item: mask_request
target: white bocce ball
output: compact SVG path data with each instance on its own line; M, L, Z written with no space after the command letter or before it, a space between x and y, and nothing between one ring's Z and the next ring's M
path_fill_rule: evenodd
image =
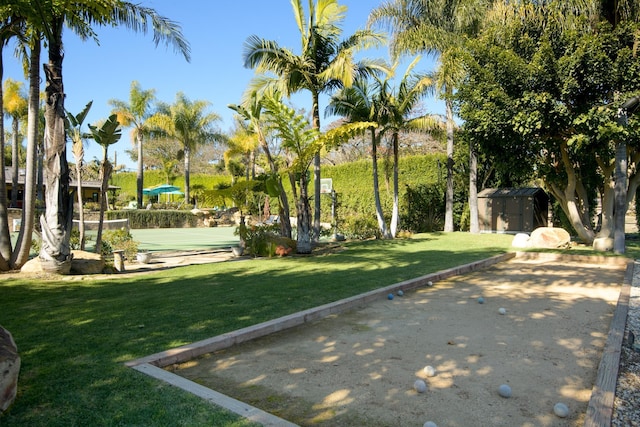
M501 307L502 308L499 308L498 312L500 313L498 314L505 315L506 313L506 309Z
M502 397L506 398L510 398L512 395L512 391L510 386L506 384L503 384L499 386L498 390L498 394Z
M428 377L432 377L436 375L436 371L434 367L430 365L423 367L423 371L427 376Z
M569 414L569 408L563 403L556 403L553 408L555 415L561 418L566 418Z
M430 421L428 421L424 423L423 427L437 427L437 426L434 422Z
M428 281L427 284L428 287L432 287L433 286L433 282L432 281Z
M427 388L425 381L419 379L414 382L414 388L418 393L422 393L426 392Z

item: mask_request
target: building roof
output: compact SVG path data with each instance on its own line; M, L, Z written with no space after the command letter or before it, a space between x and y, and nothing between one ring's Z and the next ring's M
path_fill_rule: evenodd
M541 188L537 187L526 187L524 188L489 188L485 189L478 193L478 198L488 198L511 197L533 197L541 193L547 196L545 191Z
M96 180L82 180L82 188L90 188L101 189L101 182ZM13 168L5 166L5 185L11 185L13 180ZM26 174L25 169L19 169L18 184L24 185L25 181L25 176ZM72 179L70 183L70 187L76 187L77 183L75 179ZM113 185L109 185L108 189L113 190L121 188Z

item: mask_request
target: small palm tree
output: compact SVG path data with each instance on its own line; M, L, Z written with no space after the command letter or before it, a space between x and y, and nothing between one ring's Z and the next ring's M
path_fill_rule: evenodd
M82 192L82 173L84 158L84 135L81 130L82 125L92 105L92 101L90 101L79 114L75 115L67 112L67 127L72 143L72 150L75 160L77 191L79 219L79 230L80 250L85 250L85 237L84 214Z
M288 173L293 177L292 182L293 186L297 186L299 193L294 190L294 195L297 195L296 205L297 215L297 252L303 254L312 253L311 218L308 190L309 178L309 169L315 155L320 149L334 147L376 124L366 122L347 124L333 129L323 135L317 129L313 128L305 117L297 113L278 99L271 97L267 97L263 100L265 111L265 122L273 131L277 138L281 140L282 147L288 152L292 159Z
M261 116L263 109L262 98L264 94L253 91L246 94L241 105L230 104L228 107L236 112L241 119L245 122L248 130L250 130L257 136L258 142L266 157L270 168L270 171L277 188L279 203L279 214L281 230L280 231L282 236L291 238L292 234L289 203L287 194L284 189L276 160L272 154L266 139L264 125Z
M117 114L112 114L100 127L89 125L91 136L103 149L103 157L100 174L101 184L101 190L99 194L99 203L100 207L99 214L99 221L96 242L95 252L100 254L102 247L102 233L104 217L104 213L106 205L106 193L108 189L109 181L113 168L108 158L108 147L113 144L119 141L121 134L120 124L117 120Z
M190 196L190 162L192 152L200 145L222 138L220 134L214 131L213 125L220 120L220 116L215 113L205 111L211 103L201 100L191 101L184 93L180 92L176 96L176 102L172 105L162 103L158 107L158 112L148 119L149 126L164 134L168 138L175 140L181 144L184 154L185 184L185 199L189 204Z

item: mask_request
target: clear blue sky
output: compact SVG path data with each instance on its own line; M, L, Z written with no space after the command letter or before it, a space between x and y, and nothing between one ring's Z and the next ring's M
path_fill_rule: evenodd
M191 47L191 62L187 63L182 56L161 45L156 48L150 34L145 35L122 28L98 28L99 45L92 40L83 41L66 29L64 35L65 60L62 66L66 97L65 108L75 115L92 99L93 105L85 123L94 123L107 117L110 113L109 98L128 101L131 82L137 79L143 89L155 89L157 99L172 104L177 92L183 92L192 100L208 100L211 104L211 110L221 116L220 129L227 132L232 126L233 111L227 108L228 104L240 102L241 96L253 75L253 70L244 68L242 58L243 44L247 37L254 34L264 39L274 40L296 53L300 53L300 39L289 0L143 0L142 4L179 23ZM348 9L342 28L344 37L365 26L370 11L383 0L340 0ZM132 169L136 166L123 151L132 148L129 131L125 128L121 141L109 149L110 159L116 151L118 164L125 164ZM11 44L4 52L4 77L26 82L21 67L12 55L13 49ZM101 158L101 150L90 140L86 147L85 159ZM444 113L442 101L429 99L426 107L433 113ZM304 94L294 98L293 103L298 108L310 108L310 98ZM429 58L423 58L418 69L432 69L433 61ZM388 59L386 48L373 52L368 56ZM46 62L48 54L44 48L41 62ZM402 65L397 72L404 73ZM327 104L321 104L321 112Z

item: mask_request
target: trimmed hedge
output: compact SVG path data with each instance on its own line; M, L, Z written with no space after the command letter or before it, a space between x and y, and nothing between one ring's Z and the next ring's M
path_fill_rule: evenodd
M122 219L129 218L129 227L133 229L150 228L174 228L197 227L197 217L189 211L179 210L117 210L106 212L107 219Z

